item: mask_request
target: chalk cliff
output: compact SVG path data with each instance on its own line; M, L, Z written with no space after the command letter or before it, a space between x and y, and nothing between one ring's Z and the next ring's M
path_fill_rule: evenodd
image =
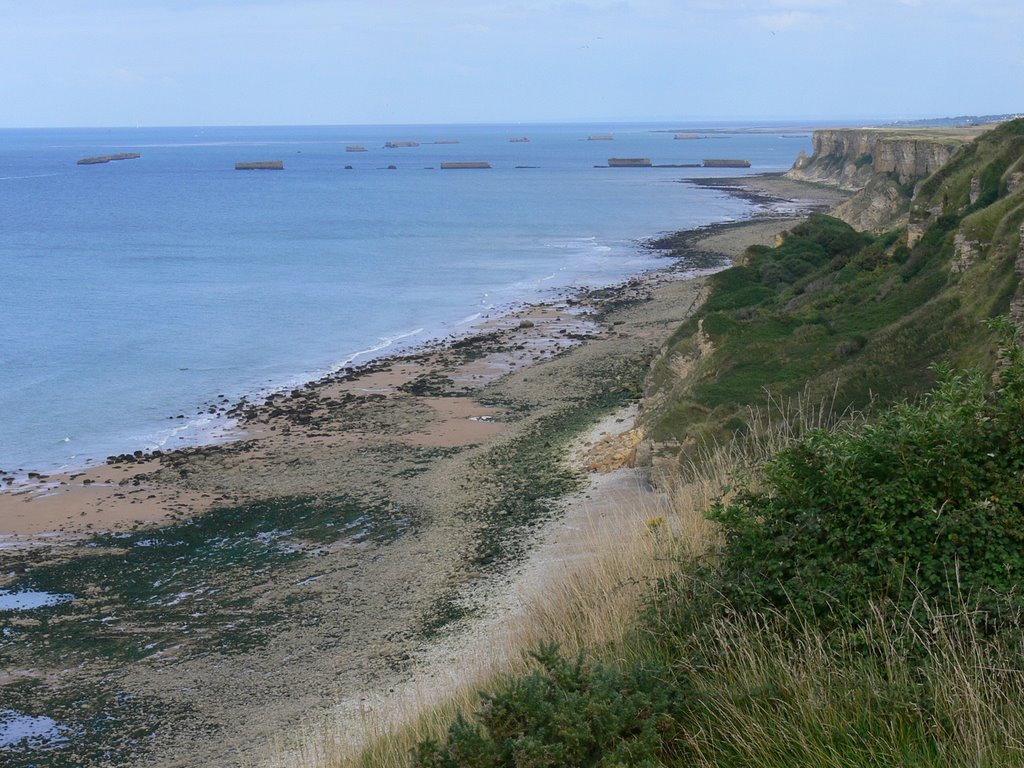
M841 208L852 218L882 222L905 221L871 237L830 216L816 215L790 229L773 247L754 245L732 267L708 279L709 299L673 336L651 368L640 423L647 436L637 456L658 478L658 467L690 461L701 445L743 434L753 425L750 408L764 408L766 391L784 401L789 397L869 408L881 401L916 397L932 382L936 363L970 367L991 358L993 339L984 322L1008 313L1024 335L1024 118L1003 123L958 146L926 146L921 139L881 142L870 131L824 132L815 137L816 156L802 159L792 176L833 184L864 184ZM932 164L948 152L950 160L934 171ZM856 162L870 149L871 161Z
M799 180L825 184L858 193L837 208L833 214L859 229L878 233L905 223L915 189L920 182L947 164L959 149L978 136L980 129L882 129L864 128L860 129L832 129L815 131L812 141L813 152L811 156L802 153L786 176Z
M815 131L812 138L813 154L809 157L801 155L788 175L792 178L838 186L849 191L858 191L864 188L874 174L890 174L902 185L912 184L936 171L948 162L954 151L975 136L971 132L958 130L921 132L902 130L870 129L836 129Z

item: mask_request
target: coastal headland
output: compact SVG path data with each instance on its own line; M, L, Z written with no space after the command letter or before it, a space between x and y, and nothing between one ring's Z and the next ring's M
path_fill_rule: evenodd
M636 494L650 493L633 467L628 410L571 461L569 446L601 419L636 401L643 377L659 347L702 299L702 274L727 263L753 243L769 244L799 216L837 201L834 191L775 177L761 177L729 190L761 205L761 216L669 237L666 267L608 289L584 291L483 321L471 333L329 376L266 399L225 405L240 426L237 440L162 454L124 456L82 472L40 478L0 494L0 589L33 589L65 597L40 619L29 612L7 614L0 681L6 708L54 718L68 736L46 758L53 764L88 764L232 766L265 752L266 745L307 718L336 704L380 698L421 672L434 647L486 619L495 602L479 595L500 592L541 543L556 542L581 526L603 499L570 496L588 487L586 476L626 469ZM38 755L14 755L28 766Z

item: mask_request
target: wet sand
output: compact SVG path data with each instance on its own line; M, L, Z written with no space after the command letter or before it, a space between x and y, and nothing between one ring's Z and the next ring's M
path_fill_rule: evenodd
M0 586L36 573L74 574L77 599L49 626L25 617L10 621L16 639L0 643L7 681L0 680L0 690L26 697L25 679L45 685L48 705L58 718L83 717L83 700L97 718L111 711L127 725L94 738L96 754L119 755L117 764L158 766L233 765L265 755L269 743L310 715L357 695L382 696L416 675L416 659L436 643L472 628L474 609L464 601L465 584L486 583L500 591L510 569L536 547L558 539L562 519L576 519L544 497L583 487L582 469L563 460L571 440L609 410L632 397L656 349L702 300L704 280L683 268L687 258L736 257L752 242L773 242L776 234L792 225L796 207L785 204L756 220L683 234L674 240L675 266L639 277L613 289L594 291L486 321L470 335L321 379L289 393L229 407L242 429L238 441L119 461L0 494ZM216 535L234 542L246 515L282 500L327 513L330 530L354 533L325 536L323 529L257 529L251 540L278 547L243 573L220 562L217 552L196 548L173 595L137 559L150 553L160 534L221 513L226 521ZM640 488L617 443L608 457L595 449L585 470L626 472L607 488ZM336 522L334 508L376 509L372 521ZM111 586L79 565L101 555L108 558ZM101 531L121 536L89 550L90 537ZM141 597L120 583L129 579L146 584ZM125 695L140 706L120 705Z

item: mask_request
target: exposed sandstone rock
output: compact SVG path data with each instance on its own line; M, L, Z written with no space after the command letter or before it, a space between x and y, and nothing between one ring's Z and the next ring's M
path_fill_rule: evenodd
M837 206L831 213L857 229L870 232L881 232L889 229L907 213L910 200L903 188L889 175L876 175L870 179L862 191Z
M1023 189L1024 189L1024 171L1018 171L1009 174L1007 178L1007 188L1008 194L1015 194Z
M1018 280L1018 287L1015 295L1011 302L1010 311L1010 315L1015 325L1019 329L1024 329L1024 224L1022 224L1019 231L1020 240L1017 254L1015 262L1015 273Z
M877 233L894 228L907 220L912 196L916 185L947 163L959 148L974 138L975 131L927 131L864 128L815 131L813 138L813 154L809 157L802 155L786 175L794 179L825 184L858 193L838 207L833 213L856 228ZM919 237L911 224L911 244Z
M917 206L912 206L908 217L907 228L907 245L912 248L922 237L930 224L934 219L942 214L944 208L941 205L929 207Z
M873 169L875 173L891 173L896 176L900 184L907 185L929 176L947 163L960 145L926 140L914 140L910 141L898 138L885 138L878 141L875 146Z
M951 265L951 272L955 274L966 271L981 256L981 245L978 241L970 240L960 232L956 232L954 239L954 253Z
M588 448L584 458L587 471L602 474L624 468L631 468L637 466L636 460L638 447L644 441L644 435L641 429L635 428L619 434L606 436Z
M926 177L944 165L961 145L974 137L968 133L952 133L929 136L909 131L878 129L835 129L815 131L812 140L813 156L799 159L787 174L790 178L834 185L852 192L862 190L874 174L881 173L892 174L901 185L908 185Z

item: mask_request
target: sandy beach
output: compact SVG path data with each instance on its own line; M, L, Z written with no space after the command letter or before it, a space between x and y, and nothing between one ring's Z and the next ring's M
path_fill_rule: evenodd
M705 286L698 265L735 257L753 243L770 244L796 217L834 202L825 190L766 176L732 189L764 207L760 218L675 235L658 244L672 249L664 270L641 275L615 288L584 292L482 321L471 333L323 378L258 402L225 403L224 412L238 420L237 440L160 454L126 456L80 472L39 478L0 493L0 588L29 579L74 595L47 623L18 614L6 621L13 634L0 645L5 672L0 689L17 711L46 710L58 720L92 723L111 718L118 728L92 731L81 747L85 756L111 754L116 765L227 766L264 754L270 741L338 702L381 697L424 675L431 648L473 633L474 622L494 621L500 594L532 567L537 552L547 552L547 562L566 561L589 514L624 515L649 489L635 468L631 410L649 362L668 335L699 305ZM577 441L611 413L614 419L588 438L585 451Z

